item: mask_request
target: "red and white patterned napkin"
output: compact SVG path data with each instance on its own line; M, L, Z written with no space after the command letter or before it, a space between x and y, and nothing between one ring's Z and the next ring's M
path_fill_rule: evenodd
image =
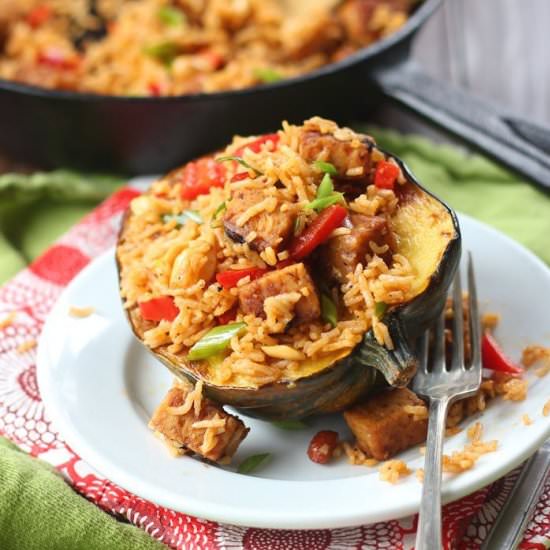
M44 408L36 382L35 349L24 352L16 350L22 343L38 339L45 319L63 289L75 275L95 257L114 244L122 213L138 191L128 187L117 192L86 217L29 267L0 289L0 320L13 311L18 311L14 323L0 330L0 432L32 454L53 464L82 495L112 514L125 519L145 530L155 538L174 549L210 549L283 550L413 549L417 522L416 516L352 528L299 531L261 529L230 526L196 518L158 506L130 493L101 476L75 454L55 431ZM445 507L444 516L445 547L449 549L477 549L489 530L506 499L517 475L516 471L479 491ZM526 532L521 548L546 550L550 544L550 485L549 481L538 504L535 515Z

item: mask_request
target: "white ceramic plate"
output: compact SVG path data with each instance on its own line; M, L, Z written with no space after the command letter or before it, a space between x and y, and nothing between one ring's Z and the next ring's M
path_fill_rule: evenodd
M349 434L342 420L336 416L316 419L308 430L283 431L266 422L243 418L251 430L235 458L236 465L252 453L272 452L271 462L252 476L204 464L190 457L173 458L147 427L149 417L171 384L171 375L134 339L123 315L117 291L117 279L113 251L107 252L83 270L65 291L46 322L38 350L38 380L45 405L59 431L71 447L106 477L144 498L173 509L220 522L268 528L331 528L356 525L405 516L418 510L421 486L413 474L394 486L379 480L377 469L348 465L344 459L326 466L313 464L306 456L307 443L318 429L336 429L344 436ZM518 359L522 348L531 342L549 345L550 271L533 255L497 231L461 215L464 249L473 251L483 310L499 312L503 318L496 335L511 356ZM495 400L482 417L486 439L499 439L499 450L481 458L475 468L461 475L444 477L444 501L456 500L499 478L525 460L550 436L550 419L542 416L543 405L550 397L549 381L531 376L528 400L517 404ZM76 319L67 314L71 305L96 307L96 312L88 318ZM399 455L413 469L421 467L423 460L417 448ZM466 438L464 431L446 441L446 452L464 446ZM525 427L520 419L527 412L535 422Z

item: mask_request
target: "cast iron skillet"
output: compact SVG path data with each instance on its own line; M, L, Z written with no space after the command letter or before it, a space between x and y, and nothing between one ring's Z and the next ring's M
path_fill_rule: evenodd
M279 128L282 119L297 122L316 114L345 121L367 116L380 100L379 91L445 127L541 184L550 185L550 161L543 151L550 149L550 138L543 129L502 115L495 109L423 74L408 58L412 38L438 5L441 0L424 0L401 30L337 63L325 66L314 72L281 82L237 91L158 98L140 98L105 96L47 90L0 80L0 150L17 159L46 167L69 166L83 169L114 170L129 174L164 172L189 159L223 145L235 134L256 134Z

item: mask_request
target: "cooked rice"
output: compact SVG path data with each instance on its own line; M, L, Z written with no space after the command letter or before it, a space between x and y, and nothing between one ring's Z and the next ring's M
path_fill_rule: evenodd
M543 407L542 413L544 417L550 416L550 400L548 400Z
M517 401L522 401L526 399L527 395L528 381L524 379L516 378L509 375L495 373L494 378L494 387L497 395L501 395L504 400Z
M500 321L500 315L493 313L486 313L481 316L482 329L491 331L496 328L496 327Z
M6 317L1 320L0 321L0 330L2 330L7 327L12 325L17 315L18 314L14 311L9 313Z
M408 476L412 473L405 462L398 460L394 460L385 461L379 468L379 476L381 480L390 482L390 483L394 484L398 482L400 478Z
M488 442L484 442L480 440L475 440L465 446L463 450L458 450L449 455L444 454L442 458L442 467L444 472L455 473L461 473L472 468L481 456L488 453L493 452L497 449L497 441L493 440Z
M226 419L220 417L216 412L214 418L195 422L191 425L193 429L203 429L205 430L203 442L200 448L201 453L205 455L215 447L217 443L217 436L225 431Z
M88 317L94 313L95 309L96 308L90 307L85 307L71 306L69 309L69 315L76 318L84 318Z
M102 0L92 3L82 0L22 0L7 3L0 12L0 32L5 38L0 54L0 77L43 87L117 95L174 95L242 88L302 74L350 55L358 49L394 32L403 25L416 2L407 0L396 3L390 0L380 0L367 9L358 0L347 0L331 10L332 3L304 2L282 2L275 0ZM50 11L42 19L35 13L44 7Z
M481 423L480 422L476 422L468 428L467 432L467 436L469 440L473 442L478 441L481 439L483 432L483 427Z
M21 354L29 351L33 349L37 346L37 341L33 339L24 342L17 346L16 351Z
M252 179L230 182L235 169L227 162L225 187L211 187L209 192L189 201L181 198L181 185L176 176L169 174L152 185L151 192L132 201L132 214L117 252L121 273L121 292L128 310L135 311L139 303L158 296L172 296L180 314L172 321L144 324L143 341L153 349L163 347L168 353L185 357L190 347L218 323L216 318L238 306L238 291L248 283L248 278L238 288L224 289L215 280L215 274L223 271L253 267L266 268L278 261L275 251L268 247L260 255L247 244L236 243L227 237L222 226L208 223L221 203L228 200L235 189L258 188L265 195L290 208L308 203L315 198L320 176L298 153L299 137L304 129L331 133L357 141L365 138L332 122L315 117L300 127L284 123L277 147L270 140L257 153L248 148L240 153L246 162L263 174ZM287 326L294 316L297 302L311 291L306 287L266 298L263 304L266 320L237 310L236 322L246 322L246 330L231 340L227 353L209 372L214 372L217 383L261 386L281 379L292 380L300 370L301 362L349 354L371 327L378 342L392 350L393 344L387 325L375 316L375 303L384 302L390 307L412 299L415 270L402 254L394 253L389 266L377 253L368 254L340 287L341 301L349 312L339 317L335 328L321 319L306 323ZM398 198L393 191L368 185L364 197L372 214L390 217L397 207ZM189 221L178 227L173 220L163 223L163 215L180 213L187 209L197 211L205 222L201 224ZM271 210L275 202L262 201L246 212L246 219ZM232 155L251 139L237 137L222 154ZM316 214L311 210L302 210L308 221ZM210 369L205 363L201 369Z
M199 380L195 385L193 389L187 393L184 403L180 406L176 407L169 407L168 410L172 415L185 415L193 408L195 417L198 417L200 413L202 402L203 381ZM187 391L190 385L186 386ZM180 380L180 386L182 383Z
M347 442L342 442L342 446L346 455L349 464L356 465L360 465L365 466L372 467L376 466L379 462L375 459L366 455L357 445L352 445Z
M531 418L528 414L523 414L522 417L522 423L526 426L532 425L533 424L533 420Z
M538 365L538 367L535 371L536 376L543 377L547 375L550 371L550 348L539 345L530 345L523 349L521 363L528 368L534 365Z

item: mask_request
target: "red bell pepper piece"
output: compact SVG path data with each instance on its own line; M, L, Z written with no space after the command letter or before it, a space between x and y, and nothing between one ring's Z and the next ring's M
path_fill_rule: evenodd
M494 371L511 374L519 374L523 373L523 369L513 362L504 352L493 337L487 332L483 335L482 342L482 364L483 368L490 369Z
M316 217L310 225L291 242L289 249L290 258L297 260L303 259L307 256L317 247L327 240L334 229L340 226L347 215L347 211L345 207L337 204L326 208Z
M379 188L384 189L393 189L396 181L399 175L399 168L395 164L385 161L379 161L377 165L374 177L374 185Z
M239 270L228 270L217 274L216 277L217 282L222 285L226 289L234 288L240 280L249 275L251 280L257 279L269 271L268 269L258 268L246 268Z
M40 26L47 21L50 17L52 12L50 7L46 5L38 5L27 14L26 19L27 22L31 27L36 28Z
M235 156L241 156L245 149L249 149L256 153L260 152L261 146L269 141L272 141L276 147L279 140L279 136L276 132L272 134L267 134L251 142L244 145L237 149L234 153Z
M230 323L236 319L237 312L237 308L236 306L218 316L217 318L219 322L219 325L225 325Z
M172 321L176 318L179 313L179 308L175 305L174 300L171 296L162 296L160 297L151 299L145 302L139 303L140 310L142 317L146 320L155 321L159 321L163 320Z
M230 181L233 182L241 181L245 179L250 177L249 173L247 172L242 172L235 174L231 179Z
M211 157L203 157L186 165L181 174L181 180L182 186L181 195L183 199L191 200L202 194L207 194L211 187L223 187L225 180L225 167L221 164L217 162Z
M55 47L49 47L38 54L37 60L39 64L46 65L57 69L68 70L74 69L80 64L80 58L75 55L67 53Z
M154 97L158 97L162 95L162 87L159 82L152 81L147 85L150 95Z

